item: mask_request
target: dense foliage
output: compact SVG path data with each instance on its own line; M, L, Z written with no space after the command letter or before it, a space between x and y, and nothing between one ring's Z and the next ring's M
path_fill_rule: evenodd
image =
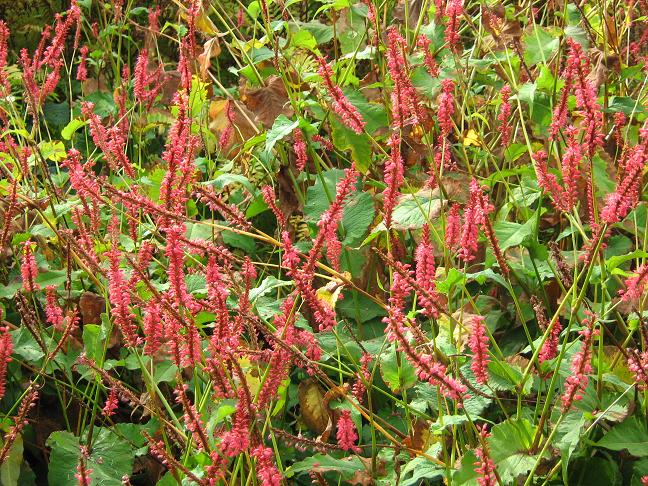
M2 485L236 484L465 485L559 484L590 485L648 484L648 244L645 175L648 164L648 3L644 0L481 2L458 0L174 0L161 2L73 0L57 11L12 5L0 23L0 478Z

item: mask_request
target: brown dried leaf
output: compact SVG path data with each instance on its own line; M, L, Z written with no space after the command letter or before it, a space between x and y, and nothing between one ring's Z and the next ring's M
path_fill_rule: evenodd
M225 149L225 153L232 147L237 147L253 137L258 133L250 121L254 119L254 115L240 102L233 102L229 100L221 98L217 98L211 102L209 112L209 128L218 138L227 127L230 123L227 117L227 113L228 103L233 103L234 116L232 124L234 128L233 135L229 144Z
M264 127L270 128L276 119L281 113L290 118L294 113L288 102L289 98L282 78L278 76L270 76L266 81L266 86L251 90L244 87L241 91L241 99L249 110L253 112L255 121L262 123Z
M84 292L79 299L79 309L82 319L82 325L93 324L101 324L101 314L106 311L106 302L104 298L92 292Z
M330 427L329 423L331 422L330 411L324 404L324 392L314 379L308 379L300 383L298 390L298 395L302 419L310 430L318 434L323 434Z
M415 418L413 425L413 429L408 437L403 440L404 445L410 449L419 451L426 450L429 443L430 435L430 422L423 419Z
M197 60L199 66L200 76L202 80L207 80L207 72L211 65L211 59L220 55L221 51L220 42L218 36L213 37L206 42L203 47L203 52L198 56Z
M373 480L372 476L376 476L380 477L385 475L386 473L385 461L380 459L378 460L375 474L371 474L373 465L372 462L372 458L363 457L359 457L365 468L364 470L357 470L348 482L351 485L370 486L376 483Z

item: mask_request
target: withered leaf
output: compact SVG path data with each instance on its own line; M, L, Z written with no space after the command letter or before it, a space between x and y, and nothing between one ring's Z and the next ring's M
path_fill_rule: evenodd
M423 419L415 418L413 425L413 429L410 434L410 436L405 438L403 442L408 448L419 451L422 450L426 450L430 439L430 422Z
M226 152L231 148L241 145L246 141L255 136L257 132L253 123L254 116L241 102L233 102L229 100L221 98L212 100L209 111L209 129L219 137L231 122L234 128L231 139L228 145L224 148ZM232 123L227 116L228 103L233 103L232 107L234 112L234 116Z
M203 52L197 57L201 79L206 80L207 78L207 72L211 65L211 59L218 56L221 52L220 42L218 36L213 37L206 42L203 47Z
M312 379L308 379L300 383L298 390L298 395L302 419L310 430L318 434L323 434L327 429L331 420L329 411L324 402L324 393L320 386Z
M79 309L82 319L83 325L92 324L101 324L101 314L106 311L106 302L104 298L92 292L84 292L79 299Z
M241 92L241 98L248 109L254 113L255 120L263 124L264 127L270 128L279 115L283 114L288 117L292 117L294 113L289 103L289 98L283 81L281 77L272 75L266 81L266 86L251 90L243 88Z

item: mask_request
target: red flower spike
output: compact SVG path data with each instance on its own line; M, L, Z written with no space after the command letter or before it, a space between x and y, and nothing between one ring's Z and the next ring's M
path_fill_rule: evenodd
M488 364L490 360L488 353L489 339L487 334L483 316L474 316L472 322L471 333L469 339L469 346L472 352L471 370L472 370L478 383L483 384L487 384L488 380Z
M358 439L358 436L355 425L351 417L351 414L349 410L342 410L341 414L337 422L337 429L336 436L338 444L343 450L352 451L359 454L362 450L355 444Z

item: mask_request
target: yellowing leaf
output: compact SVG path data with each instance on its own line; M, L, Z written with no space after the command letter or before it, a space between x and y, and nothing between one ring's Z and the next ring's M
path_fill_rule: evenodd
M198 31L210 37L215 36L218 32L217 28L206 13L201 1L200 9L198 14L195 19L195 26ZM189 12L186 6L177 0L173 0L175 4L179 7L181 12L181 16L185 21L189 21Z
M474 129L470 129L466 135L463 140L463 145L466 146L473 146L480 147L482 146L482 142L479 136L475 130Z
M323 287L317 289L316 294L319 300L325 305L331 309L335 308L338 298L339 300L340 293L343 288L343 283L337 280L332 280Z
M198 57L198 62L200 71L200 75L203 80L205 80L207 76L207 72L211 64L211 59L218 56L221 52L220 44L218 37L213 37L204 44L203 51Z
M298 390L298 394L301 413L301 418L309 429L318 434L323 434L327 429L331 420L329 412L324 402L324 394L322 390L315 380L308 379L300 383Z
M243 357L239 359L239 363L245 375L245 379L246 383L251 395L254 396L258 394L261 384L260 378L257 374L256 368L252 366L251 362L248 357Z
M195 24L198 31L209 36L215 36L218 32L217 28L207 14L202 9L196 18Z

